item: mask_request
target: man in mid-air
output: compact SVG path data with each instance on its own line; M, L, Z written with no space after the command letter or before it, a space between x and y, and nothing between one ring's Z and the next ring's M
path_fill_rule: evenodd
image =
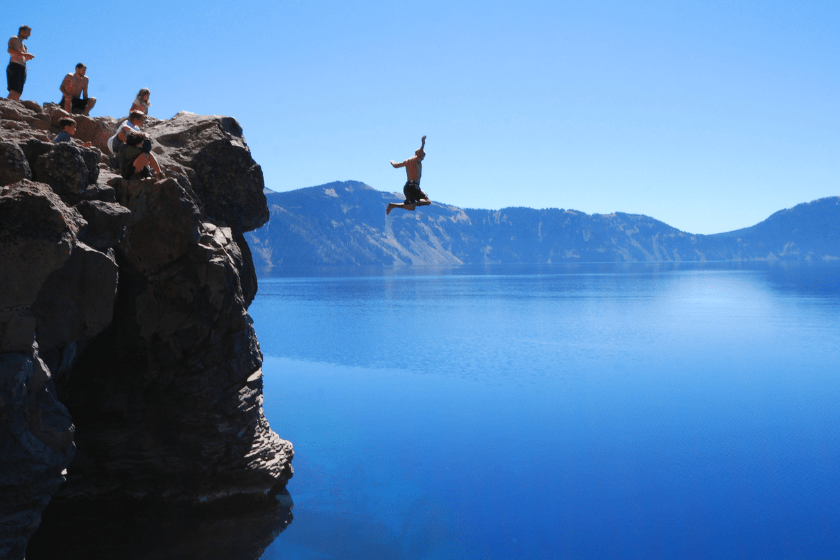
M400 208L410 211L414 211L416 206L421 206L430 205L431 201L426 193L419 189L419 185L422 173L422 161L426 155L424 149L426 137L425 134L422 138L422 144L420 148L415 151L415 156L408 159L398 164L391 159L391 164L394 168L405 167L408 179L404 187L404 193L406 200L402 203L389 203L386 209L386 216L395 208Z

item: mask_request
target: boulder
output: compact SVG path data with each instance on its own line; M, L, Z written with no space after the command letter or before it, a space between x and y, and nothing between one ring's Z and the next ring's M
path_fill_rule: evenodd
M84 200L74 206L89 224L83 239L90 245L101 250L114 247L119 243L132 216L131 211L116 203L103 202L99 200Z
M24 179L32 179L32 173L28 162L22 150L15 143L0 142L0 186L16 183Z
M20 143L32 138L47 141L51 140L55 134L50 135L50 115L44 112L40 105L32 101L16 101L0 98L0 130L5 141L16 142Z
M41 146L42 154L38 155L32 167L34 180L48 184L58 195L77 195L82 194L89 183L90 172L81 149L70 143L61 143L57 144L48 144L48 148Z
M43 352L98 334L111 322L116 294L118 268L113 258L78 241L65 265L46 279L32 307L32 312L36 320L36 339Z
M125 236L119 246L119 252L134 269L146 273L153 273L184 255L190 246L197 243L199 236L200 212L194 200L186 190L173 179L167 179L159 182L145 181L126 181L121 178L118 182L117 196L119 203L131 211L131 218Z
M261 168L253 159L242 135L242 128L235 119L228 117L203 116L182 112L169 121L162 121L146 128L152 136L163 148L166 154L179 164L190 168L193 172L189 178L192 188L201 200L208 216L214 220L230 227L234 233L241 233L258 228L268 221L269 215L264 192L264 180Z
M0 352L21 352L31 347L35 326L35 319L31 313L31 307L47 278L66 263L75 247L80 230L86 227L86 223L77 211L67 207L50 188L42 184L25 180L16 184L0 188L0 260L3 264L0 268L0 334Z
M84 200L112 203L116 202L116 197L114 188L102 183L97 183L95 184L89 185L84 194Z

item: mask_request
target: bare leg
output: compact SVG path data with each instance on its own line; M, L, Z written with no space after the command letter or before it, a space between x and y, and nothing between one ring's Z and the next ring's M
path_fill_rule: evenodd
M72 98L65 97L64 102L64 109L67 113L71 113L72 115Z
M9 91L9 94L8 99L13 100L19 101L20 100L21 92Z
M154 155L155 154L150 153L148 154L149 162L153 170L154 170L159 177L162 177L162 172L158 162L157 161Z
M84 108L83 114L88 116L90 112L96 103L96 98L88 98L85 109Z
M156 159L153 154L142 154L135 159L134 164L135 172L140 173L148 164L154 170L158 177L162 177L162 172L158 163Z
M391 211L396 208L399 208L410 211L415 211L415 205L411 204L401 203L389 203L386 209L386 215L389 215Z

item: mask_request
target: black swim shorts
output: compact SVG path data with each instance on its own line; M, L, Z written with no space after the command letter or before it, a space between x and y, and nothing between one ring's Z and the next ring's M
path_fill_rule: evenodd
M83 113L85 108L87 104L87 100L80 98L72 98L71 103L72 103L71 112L75 114L79 114Z
M405 204L412 204L422 199L428 199L428 195L423 191L419 187L419 183L412 181L408 181L404 187L404 194L406 198Z
M7 68L7 77L8 91L11 92L13 91L19 93L23 92L24 85L26 78L26 67L19 64L10 62Z

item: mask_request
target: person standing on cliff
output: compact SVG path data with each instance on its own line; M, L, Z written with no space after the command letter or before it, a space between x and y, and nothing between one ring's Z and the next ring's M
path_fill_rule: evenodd
M96 103L96 98L88 98L88 90L89 78L85 75L86 71L86 66L81 62L76 65L75 73L68 73L65 77L61 84L60 89L63 95L62 107L69 113L74 113L88 115L90 111Z
M408 179L403 190L406 200L402 203L389 203L386 209L386 216L395 208L400 208L410 211L414 211L416 206L423 206L432 204L429 198L424 191L420 190L419 185L422 173L422 162L425 157L425 153L424 149L426 137L425 134L421 140L421 147L415 151L415 156L400 163L397 163L391 160L391 164L394 168L405 167Z
M26 62L35 56L29 53L23 41L29 38L32 29L28 26L24 25L19 28L18 35L11 37L8 43L8 51L11 57L9 65L7 67L7 82L9 94L8 99L19 101L22 94L27 72L26 66Z

